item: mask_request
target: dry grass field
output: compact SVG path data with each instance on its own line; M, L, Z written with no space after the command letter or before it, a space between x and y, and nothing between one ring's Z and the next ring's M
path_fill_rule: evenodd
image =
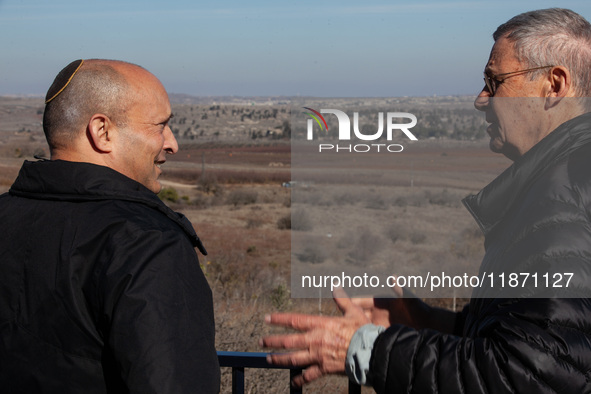
M163 166L161 199L174 209L183 213L191 220L210 254L201 258L202 268L213 290L216 318L216 341L218 350L259 351L258 339L272 331L282 331L263 325L264 314L274 311L297 311L327 314L338 313L329 299L293 299L290 294L291 234L296 224L292 221L292 193L301 193L299 189L282 187L282 183L292 180L289 141L268 139L261 142L181 140L181 151ZM340 232L332 240L334 246L312 250L294 250L293 255L300 260L356 257L354 245L367 242L359 234L372 233L378 241L371 245L385 265L397 269L406 265L433 264L443 260L469 264L482 257L482 239L476 226L459 201L463 197L480 189L509 165L508 160L489 152L486 141L428 140L413 147L413 163L399 159L389 162L383 172L399 179L395 185L377 193L379 197L369 203L347 189L334 184L329 195L319 185L308 189L303 198L315 201L314 210L307 213L313 223L312 235ZM16 176L22 161L45 149L40 128L39 102L29 99L22 102L0 98L0 191L6 191ZM289 392L288 371L246 370L247 393L285 393ZM343 210L368 212L379 217L379 227L358 230L352 225L350 229L333 229L329 218ZM347 380L343 377L328 377L309 385L304 392L346 393ZM467 300L442 298L427 300L432 304L453 308L460 308ZM230 370L223 370L223 393L230 392Z

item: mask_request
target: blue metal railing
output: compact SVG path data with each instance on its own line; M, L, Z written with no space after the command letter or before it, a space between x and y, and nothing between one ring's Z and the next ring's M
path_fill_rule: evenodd
M251 368L276 369L290 369L290 381L293 377L302 373L302 369L277 366L269 363L266 360L267 353L259 352L239 352L217 351L220 367L232 367L232 394L244 394L244 368ZM361 394L361 387L353 382L349 381L349 394ZM303 389L290 386L290 394L301 394Z

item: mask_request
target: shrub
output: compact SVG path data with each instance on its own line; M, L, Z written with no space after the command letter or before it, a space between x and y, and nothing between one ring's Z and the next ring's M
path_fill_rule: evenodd
M200 176L197 183L197 187L206 193L211 193L216 195L220 194L221 189L221 185L218 183L216 175L207 173Z
M293 212L279 219L277 223L277 228L282 230L285 229L289 229L297 231L308 231L313 228L311 219L309 215L306 210L300 208Z
M258 194L256 191L240 190L234 190L228 195L226 199L226 203L236 206L241 205L255 204L257 202Z
M404 238L404 232L401 228L401 226L396 224L392 224L389 228L386 229L386 234L388 238L389 239L394 243L400 239Z
M459 259L477 260L481 258L484 250L483 247L484 236L479 228L475 226L472 226L465 229L458 235L454 237L454 241L450 245L450 251L452 255Z
M309 262L314 264L318 264L324 262L327 256L325 250L320 246L316 244L312 244L304 249L302 253L297 255L299 260L303 262Z
M312 229L312 222L309 215L307 211L303 209L298 209L292 214L291 223L291 229L297 231L308 231Z
M418 232L413 232L410 237L410 241L414 244L421 244L425 242L427 237L426 236L424 233Z
M270 295L270 299L274 308L278 310L284 310L290 303L290 292L286 285L281 284L272 290Z
M262 226L263 225L263 221L260 219L256 217L252 217L247 219L246 226L245 226L247 229L258 228Z
M291 229L291 214L289 214L279 219L277 223L277 228L281 230Z
M431 205L435 205L453 207L459 206L460 200L458 197L449 193L447 189L443 189L440 193L436 194L432 193L429 190L425 191L425 196Z
M358 228L356 232L357 233L356 240L353 246L353 250L350 251L348 255L348 262L355 263L361 265L368 265L369 260L383 247L382 240L379 236L372 233L369 229L363 228Z
M409 205L407 197L403 196L397 196L393 204L398 207L405 207L408 205Z
M197 194L193 199L191 203L194 207L202 209L211 206L211 198L205 195L201 194Z
M290 206L291 208L291 197L286 197L288 198L284 198L286 199L284 200L282 205L289 208Z
M349 204L347 205L352 205L356 203L361 199L358 195L354 195L350 193L347 192L336 196L334 200L337 205L344 205Z
M178 192L173 188L171 187L164 187L166 188L162 188L160 192L158 193L158 197L163 201L169 201L174 203L178 202L179 198Z
M383 210L387 208L386 205L385 201L383 199L380 195L372 194L367 198L366 203L366 208L370 209Z

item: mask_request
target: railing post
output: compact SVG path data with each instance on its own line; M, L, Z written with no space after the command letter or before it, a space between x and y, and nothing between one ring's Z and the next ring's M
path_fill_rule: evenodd
M244 374L244 368L242 367L232 367L232 393L235 394L244 394L245 390L244 389L245 385Z
M290 369L290 394L302 394L302 388L296 388L291 386L291 380L296 376L302 374L302 368L293 369L274 365L267 363L266 359L267 353L245 352L233 352L217 351L220 367L232 367L232 394L244 394L245 388L245 368L281 369ZM361 394L361 386L349 381L348 390L349 394Z
M291 385L291 380L296 376L302 374L302 369L290 369L290 394L302 394L302 387L298 388Z
M361 386L356 383L352 382L354 381L349 380L348 385L348 394L361 394Z

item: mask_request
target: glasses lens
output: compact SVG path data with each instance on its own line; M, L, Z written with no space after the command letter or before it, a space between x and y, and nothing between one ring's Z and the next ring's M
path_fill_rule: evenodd
M484 74L484 78L485 84L491 96L493 96L495 92L496 88L496 85L495 80L485 73Z

